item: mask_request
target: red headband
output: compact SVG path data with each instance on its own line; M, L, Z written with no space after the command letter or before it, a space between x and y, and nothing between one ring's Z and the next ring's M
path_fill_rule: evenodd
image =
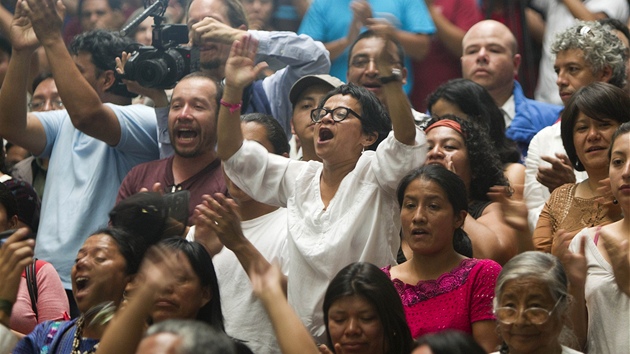
M442 126L450 128L456 131L465 138L467 136L464 134L460 124L457 122L453 120L449 119L442 119L432 124L424 130L426 135L431 129Z

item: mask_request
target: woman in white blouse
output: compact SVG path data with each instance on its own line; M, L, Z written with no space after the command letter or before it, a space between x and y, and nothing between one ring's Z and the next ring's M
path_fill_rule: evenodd
M405 72L391 58L396 49L395 42L383 40L377 60L369 62L368 74L387 98L391 123L387 113L376 97L364 88L353 85L344 85L330 92L312 112L316 152L323 162L309 161L297 161L268 153L263 147L253 141L243 141L240 125L240 102L244 89L266 65L262 63L254 65L257 43L247 35L234 43L226 67L225 87L219 112L218 129L218 156L223 160L225 172L232 181L256 200L267 204L288 207L288 216L289 300L312 335L324 342L324 328L321 308L326 287L337 272L348 264L357 261L369 262L379 266L394 264L399 244L400 217L395 193L399 180L409 171L423 164L426 154L424 133L415 127L409 104L402 90ZM218 212L216 222L221 222ZM393 125L393 133L388 133Z

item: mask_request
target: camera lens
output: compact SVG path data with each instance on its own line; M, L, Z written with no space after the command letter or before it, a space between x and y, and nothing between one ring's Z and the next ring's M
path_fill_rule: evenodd
M137 73L138 81L142 86L149 87L154 87L160 84L166 77L169 73L169 69L167 64L165 60L160 58L155 59L150 59L143 62L139 65L139 69Z

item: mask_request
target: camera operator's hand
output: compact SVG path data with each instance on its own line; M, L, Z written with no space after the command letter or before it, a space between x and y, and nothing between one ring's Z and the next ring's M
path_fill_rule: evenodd
M32 26L41 44L46 46L63 42L62 34L63 20L65 11L65 7L61 0L25 0L27 4L25 9L32 24Z
M10 29L10 41L14 50L21 51L33 51L39 46L39 42L34 31L26 10L25 10L28 6L24 0L19 0L16 5L15 11Z
M230 44L239 39L248 32L245 29L233 28L211 17L207 17L191 26L190 37L193 45L202 47L208 44L219 42L219 43Z
M168 106L169 102L166 93L163 89L149 88L141 86L137 81L122 79L122 82L126 85L129 92L144 96L149 98L153 100L156 108ZM131 56L131 54L123 51L122 57L116 57L116 72L121 75L125 74L124 73L124 68L126 63Z
M249 85L257 78L261 71L267 68L267 62L262 62L255 65L255 58L259 42L247 33L238 40L233 43L230 54L225 67L225 74L226 86L231 87L243 88Z

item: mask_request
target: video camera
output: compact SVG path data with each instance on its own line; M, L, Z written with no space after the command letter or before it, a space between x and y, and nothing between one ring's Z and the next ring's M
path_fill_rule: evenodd
M136 27L149 16L154 17L154 24L152 34L152 46L142 46L133 51L125 65L123 78L137 82L144 87L163 89L172 88L183 77L191 72L199 71L199 49L195 47L189 47L180 45L188 42L188 29L186 25L180 24L161 24L164 20L163 15L168 4L168 0L158 0L149 6L143 13L139 15L127 26L120 32L124 36Z

